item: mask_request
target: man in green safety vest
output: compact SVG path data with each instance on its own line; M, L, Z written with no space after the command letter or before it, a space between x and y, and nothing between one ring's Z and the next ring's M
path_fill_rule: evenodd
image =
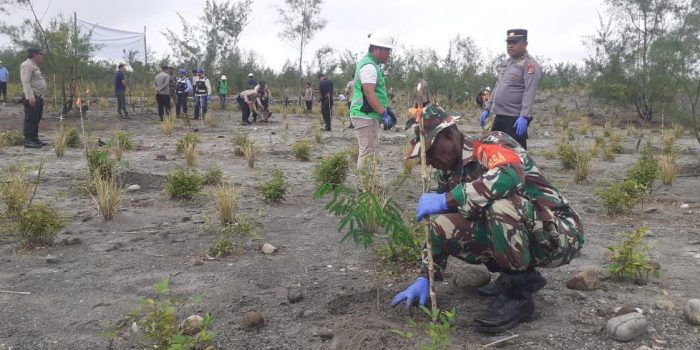
M396 124L396 118L390 108L384 76L379 65L387 61L394 46L394 37L384 33L374 33L369 36L369 47L368 52L357 64L354 77L354 91L351 102L350 111L351 120L357 137L359 148L357 166L358 170L362 170L376 153L379 141L379 128L381 123L386 131Z

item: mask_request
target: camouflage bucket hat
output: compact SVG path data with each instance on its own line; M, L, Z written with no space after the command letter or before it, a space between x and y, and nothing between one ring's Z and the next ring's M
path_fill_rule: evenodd
M448 116L446 112L438 105L431 104L426 107L421 114L426 134L425 143L426 141L426 151L430 148L437 135L443 130L455 124L460 117L458 116ZM414 124L406 129L406 134L409 145L406 155L406 159L412 159L420 156L421 149L420 151L419 124Z

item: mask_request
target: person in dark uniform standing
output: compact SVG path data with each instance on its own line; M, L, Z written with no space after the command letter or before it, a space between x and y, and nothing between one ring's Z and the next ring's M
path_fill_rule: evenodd
M326 78L325 74L321 73L318 75L319 81L319 86L321 109L323 119L325 123L325 131L331 131L331 114L333 99L333 82Z
M490 131L501 131L512 137L526 149L527 145L526 141L528 137L527 132L528 126L532 119L532 107L534 103L536 92L541 76L541 66L527 53L527 29L512 29L507 31L507 52L509 56L500 66L497 83L480 117L480 123L482 128L491 114L495 115Z
M20 76L23 93L24 115L24 126L25 148L41 148L48 144L40 140L38 134L40 121L43 115L44 97L44 93L47 88L47 84L39 68L43 61L43 52L37 48L30 48L27 52L27 60L20 65Z

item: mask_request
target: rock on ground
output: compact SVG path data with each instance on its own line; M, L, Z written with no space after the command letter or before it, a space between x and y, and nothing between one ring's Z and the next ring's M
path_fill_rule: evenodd
M287 292L287 298L290 303L295 303L300 301L304 298L302 290L299 288L289 288Z
M658 299L660 300L656 300L655 303L656 308L657 308L661 310L666 310L668 311L673 310L674 307L674 303L672 301L664 299Z
M582 271L577 274L566 283L567 288L577 290L582 290L586 291L595 289L601 286L604 279L602 272L596 269L587 269Z
M480 287L490 283L491 275L485 268L476 266L466 265L460 272L453 280L454 285L458 288L462 289L469 288Z
M617 316L609 319L606 326L606 330L610 337L618 341L625 342L635 339L645 334L648 326L648 322L644 316L636 312L632 312L621 316Z
M700 325L700 299L690 299L684 308L683 313L687 321L691 324L696 325Z
M277 250L278 249L274 246L268 243L265 243L262 248L262 252L265 254L272 254L276 252Z
M250 311L246 313L245 312L242 323L244 327L249 328L256 328L264 325L265 321L263 316L260 312L254 311Z

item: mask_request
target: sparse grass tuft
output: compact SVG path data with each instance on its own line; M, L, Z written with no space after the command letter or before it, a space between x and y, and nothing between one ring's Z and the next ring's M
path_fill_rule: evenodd
M585 135L589 134L590 133L592 128L590 118L586 116L580 116L578 119L578 130L580 134Z
M30 182L26 180L26 172L21 168L11 173L0 182L0 199L6 205L7 214L14 216L18 216L29 200L32 191L32 187Z
M225 183L218 186L214 192L214 201L216 209L219 215L220 224L225 225L231 224L234 222L234 218L237 206L238 192L234 187Z
M311 126L311 131L317 144L321 144L322 139L321 130L319 125L316 124Z
M243 148L252 141L244 134L240 134L233 137L232 141L233 151L234 155L239 156L244 156Z
M164 188L165 192L172 197L170 198L188 200L193 199L198 194L199 194L203 186L203 178L195 171L193 171L188 168L179 168L169 175Z
M296 158L302 161L306 161L310 160L311 146L307 139L302 139L295 142L292 146L292 152Z
M249 168L254 168L257 152L257 150L255 146L255 143L251 140L250 142L246 144L243 148L243 154L247 162Z
M268 181L259 186L259 192L266 201L270 203L278 203L283 200L288 188L289 184L285 181L283 172L279 169L275 169L272 174L272 178Z
M680 171L680 166L676 162L676 154L670 154L668 155L662 155L659 164L659 175L661 182L665 185L671 185L677 176Z
M577 182L582 182L587 179L590 172L592 155L588 152L579 152L575 157L574 180Z
M68 138L67 130L63 128L60 128L55 135L53 140L54 148L54 152L57 158L60 158L64 156L67 145L67 136Z
M211 127L215 126L215 122L212 113L207 113L206 115L205 113L203 120L205 124Z
M123 195L123 191L119 186L114 178L108 178L104 179L99 177L94 179L93 187L96 193L91 195L97 206L98 213L102 216L105 221L113 219L118 213L119 208Z
M13 130L8 130L4 132L3 133L3 138L5 142L4 143L5 145L18 146L24 145L24 141L25 141L23 134L21 132Z
M116 172L116 162L110 158L107 152L103 150L92 149L88 150L87 157L88 168L90 177L93 179L99 178L104 179L112 178Z
M223 181L224 175L222 170L216 167L214 167L206 170L202 176L203 176L203 184L206 185L219 185L223 183Z
M196 144L192 143L187 143L186 145L185 143L184 153L184 157L186 161L187 166L193 167L197 164L197 160L198 156L196 149Z
M565 169L574 169L576 166L576 156L579 151L578 151L576 147L564 139L560 141L557 145L557 153L562 166Z
M161 123L161 127L163 132L165 136L171 136L173 131L175 122L174 118L167 116Z
M189 144L195 145L195 146L201 142L200 138L196 134L190 133L186 133L185 135L176 142L176 152L179 153L184 153L187 146Z

